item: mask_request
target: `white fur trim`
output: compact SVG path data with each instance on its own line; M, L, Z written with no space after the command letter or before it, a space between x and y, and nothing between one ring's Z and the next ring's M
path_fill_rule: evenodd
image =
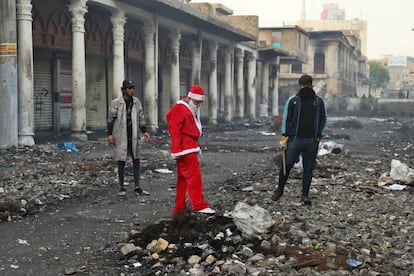
M188 97L189 97L195 100L199 101L203 101L204 99L204 95L197 94L193 93L191 91L188 93Z
M187 154L196 152L197 153L201 152L201 151L200 147L195 148L187 149L177 153L172 153L171 155L173 159L175 159L181 156L183 156Z

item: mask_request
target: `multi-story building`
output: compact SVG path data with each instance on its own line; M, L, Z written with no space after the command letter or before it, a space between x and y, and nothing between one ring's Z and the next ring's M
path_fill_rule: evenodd
M321 15L321 20L310 20L303 18L295 23L309 33L309 38L308 63L301 65L292 65L281 68L281 89L282 93L291 93L292 88L296 88L294 81L298 74L305 73L311 74L315 77L316 85L315 89L323 93L327 93L327 97L340 97L369 96L369 84L368 80L369 72L369 68L366 57L367 41L367 22L359 19L345 20L345 11L336 4L326 4Z
M385 56L384 59L384 65L388 71L390 76L390 80L385 88L381 90L381 95L377 95L383 98L397 98L404 99L414 98L414 59L406 56Z

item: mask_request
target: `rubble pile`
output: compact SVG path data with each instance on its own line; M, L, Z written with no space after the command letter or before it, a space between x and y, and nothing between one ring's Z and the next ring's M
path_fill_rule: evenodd
M2 186L0 196L0 211L1 217L8 217L9 214L20 215L34 214L43 210L47 206L58 204L60 201L87 196L103 187L108 186L108 177L112 172L113 165L110 156L106 155L90 160L76 153L63 151L59 150L57 146L53 144L40 144L32 147L14 148L4 150L0 156L0 179ZM84 152L94 151L97 146L93 143L88 143L81 147Z

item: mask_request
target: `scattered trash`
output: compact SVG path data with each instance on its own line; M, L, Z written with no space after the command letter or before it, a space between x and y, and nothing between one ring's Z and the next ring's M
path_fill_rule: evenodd
M392 191L397 191L405 189L408 186L397 184L391 184L393 185L385 186L384 187L385 189L394 190Z
M249 186L244 188L243 187L242 191L249 192L254 191L254 187L253 186Z
M406 184L410 184L414 183L414 169L410 168L405 164L396 159L392 159L391 164L391 166L390 177L394 179L405 183Z
M85 273L86 271L86 267L83 266L81 267L74 269L76 268L65 268L64 271L64 275L71 275L79 273Z
M309 238L302 238L302 245L306 247L307 247L311 246L311 242Z
M271 132L259 131L261 132L257 132L260 134L266 136L274 136L277 134L275 132Z
M57 145L59 150L65 150L69 152L76 152L77 150L77 149L74 143L72 142L67 142L60 141Z
M173 171L168 169L155 169L154 171L158 173L167 174L173 173Z
M266 233L269 229L274 223L274 222L271 216L266 210L261 207L257 205L251 206L243 202L238 202L235 207L232 213L233 220L235 224L245 235L250 236L254 234Z
M344 145L332 141L329 141L325 142L321 142L319 146L319 148L318 155L321 156L328 154L338 154L342 152L343 150Z
M23 245L30 245L27 240L19 239L17 240L18 244Z
M357 267L361 265L363 263L360 261L358 261L354 259L350 258L346 260L346 262L349 266L353 267Z
M385 185L392 184L394 184L394 180L390 177L388 173L383 173L380 177L377 182L377 185L381 187Z
M390 173L383 173L377 181L377 185L384 188L392 190L403 190L406 186L395 182L401 182L409 185L414 183L414 169L410 168L405 164L396 159L392 159L391 164L391 168Z
M72 275L76 273L76 269L72 268L65 268L64 271L64 275Z

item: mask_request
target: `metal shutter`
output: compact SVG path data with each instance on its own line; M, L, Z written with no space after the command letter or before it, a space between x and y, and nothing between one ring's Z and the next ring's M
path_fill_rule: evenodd
M97 129L102 129L106 127L107 105L106 80L106 71L105 60L103 59L88 57L86 60L86 114L87 118L86 122L88 128Z
M33 66L34 72L34 127L35 131L44 130L51 130L53 127L53 102L52 73L51 62L50 58L48 54L40 51L35 51L34 56L34 62Z

